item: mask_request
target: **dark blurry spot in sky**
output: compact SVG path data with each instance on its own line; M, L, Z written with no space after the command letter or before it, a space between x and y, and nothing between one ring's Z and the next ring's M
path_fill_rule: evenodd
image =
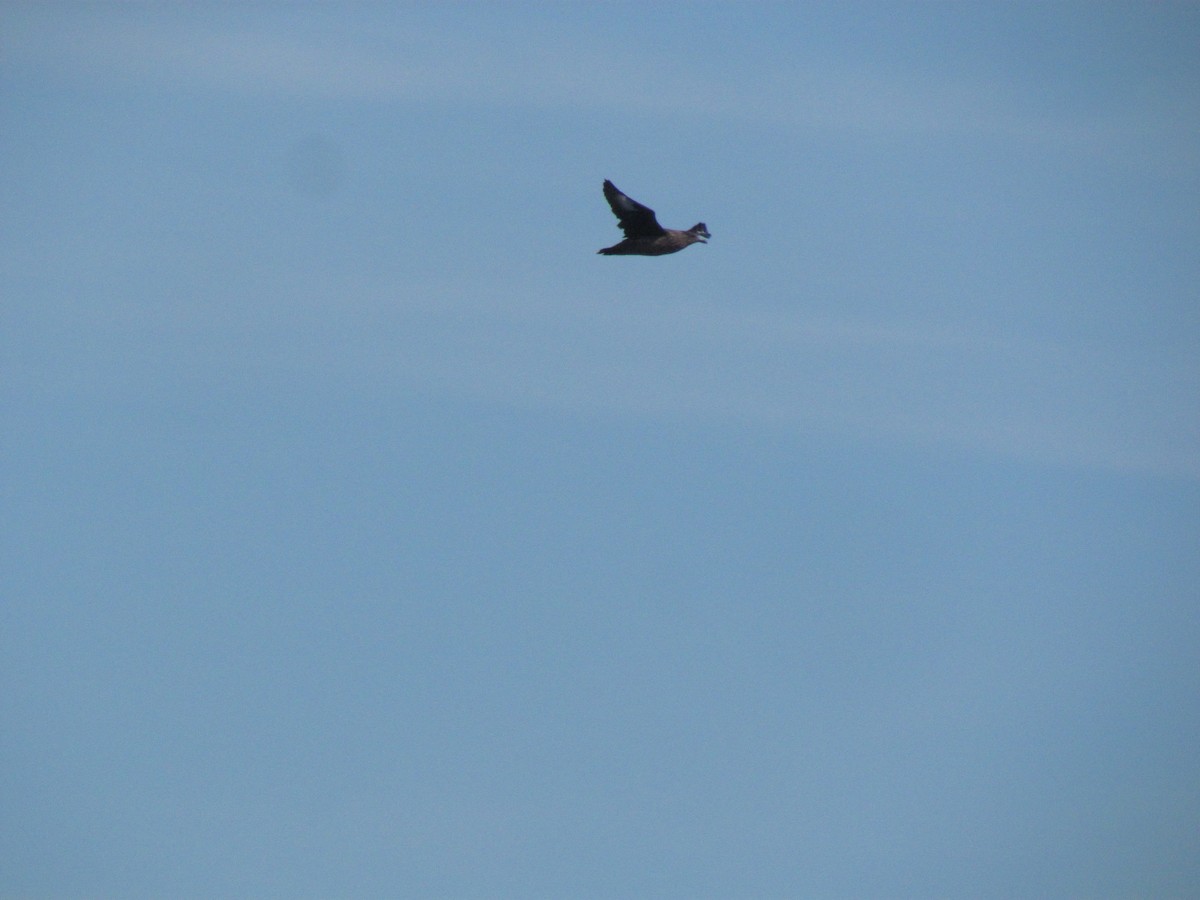
M328 197L340 188L344 181L347 167L344 153L340 146L331 139L323 136L310 136L295 142L288 150L285 167L288 184L299 193L315 197Z

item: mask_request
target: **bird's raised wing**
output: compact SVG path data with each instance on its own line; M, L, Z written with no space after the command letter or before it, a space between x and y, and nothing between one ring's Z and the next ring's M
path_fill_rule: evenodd
M619 222L619 227L624 231L626 238L662 236L666 231L658 224L654 211L629 197L616 188L611 181L605 180L603 186L604 195Z

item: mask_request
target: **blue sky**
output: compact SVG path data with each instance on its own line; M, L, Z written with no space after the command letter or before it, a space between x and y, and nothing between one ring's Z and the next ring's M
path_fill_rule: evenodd
M356 896L670 897L1191 896L1200 891L1200 297L1200 10L1183 4L137 5L6 3L0 7L0 243L2 436L0 895L65 897ZM597 257L619 234L599 190L608 177L673 227L707 222L712 242L660 259Z

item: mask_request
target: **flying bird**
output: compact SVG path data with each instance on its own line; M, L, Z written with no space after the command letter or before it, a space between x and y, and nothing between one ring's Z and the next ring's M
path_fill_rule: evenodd
M603 182L603 192L626 237L616 245L598 250L599 255L636 255L657 256L676 252L696 242L706 243L710 235L704 223L699 223L686 230L665 229L658 223L654 211L624 194L609 179Z

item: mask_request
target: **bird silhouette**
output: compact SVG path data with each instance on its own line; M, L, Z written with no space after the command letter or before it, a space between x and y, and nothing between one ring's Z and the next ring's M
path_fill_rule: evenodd
M665 229L658 222L653 210L625 195L609 179L603 182L603 192L626 237L616 245L598 250L599 255L638 255L657 256L676 252L696 242L706 243L710 235L704 223L699 223L686 230Z

